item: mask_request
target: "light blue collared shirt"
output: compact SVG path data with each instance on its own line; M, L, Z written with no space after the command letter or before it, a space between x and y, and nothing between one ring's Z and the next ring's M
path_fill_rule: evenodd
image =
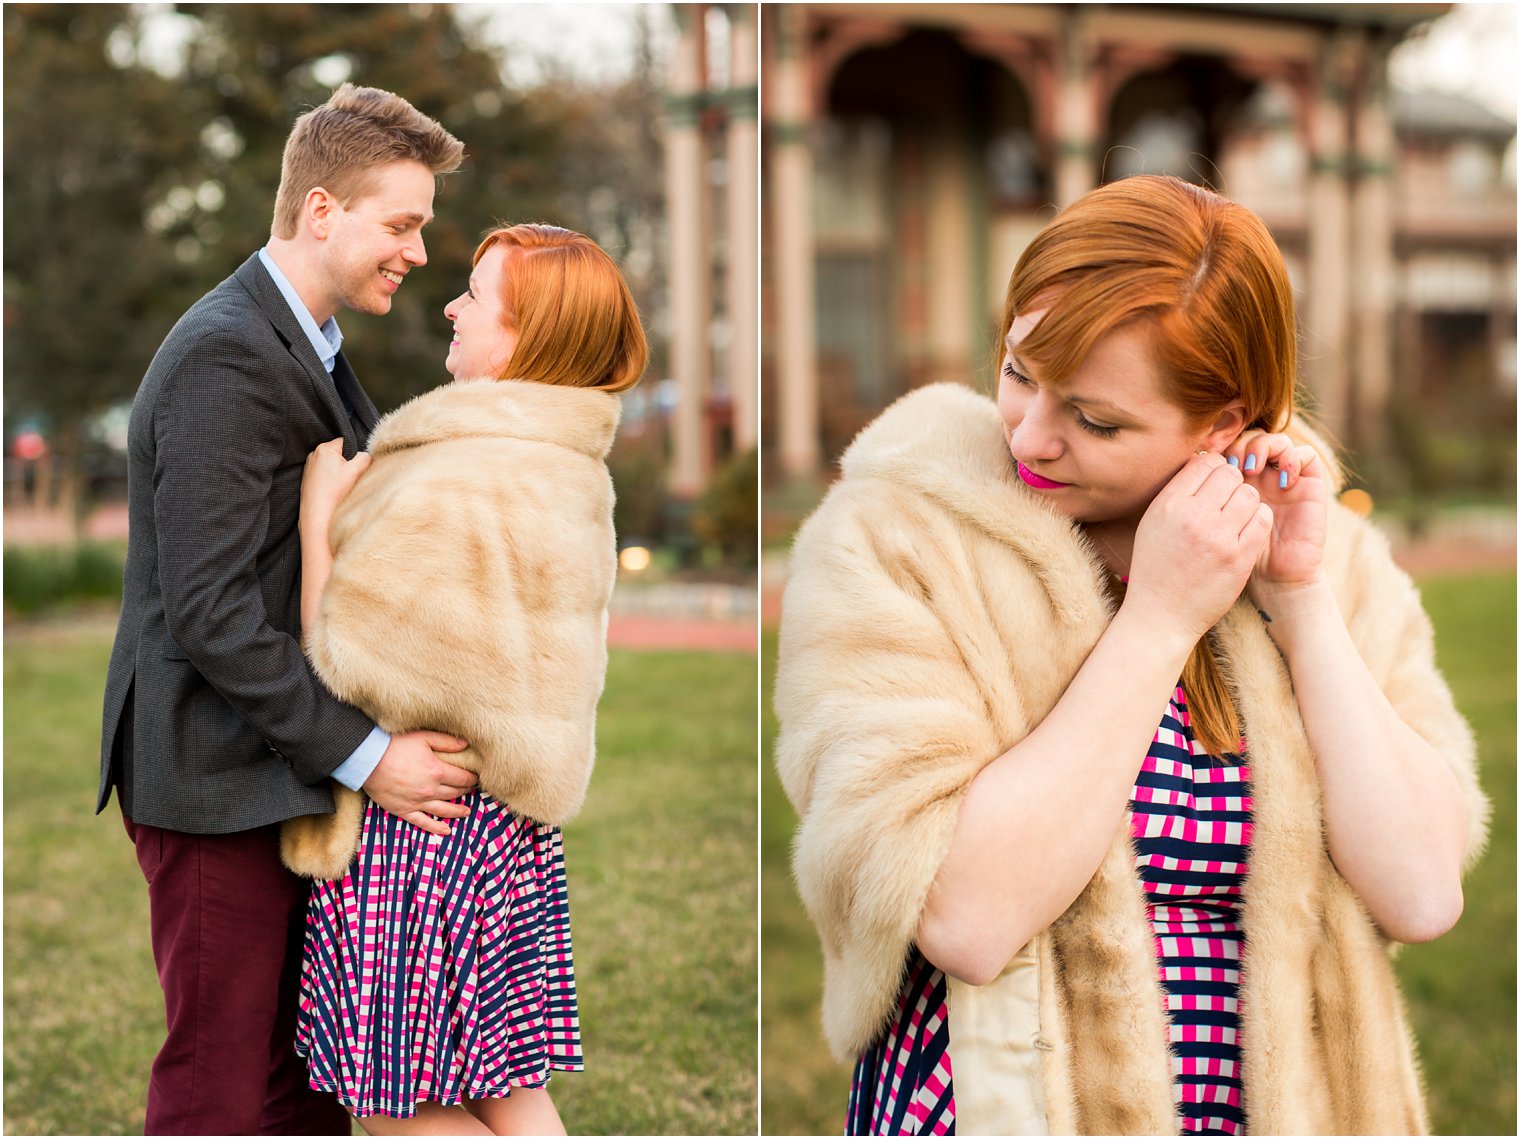
M343 335L337 324L335 317L329 317L320 329L293 286L271 257L266 247L259 250L258 255L261 262L269 273L307 337L328 374L332 376L336 357L341 347Z
M270 275L312 345L329 376L333 373L336 357L341 347L343 336L333 316L319 327L294 288L264 247L258 253L260 261ZM377 725L370 734L332 774L332 778L353 790L360 790L382 757L390 741L390 736Z

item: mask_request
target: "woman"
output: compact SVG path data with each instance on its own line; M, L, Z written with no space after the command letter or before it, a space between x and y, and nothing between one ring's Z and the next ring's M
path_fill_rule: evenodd
M606 607L615 574L611 484L604 462L619 417L616 393L636 384L646 364L646 342L631 295L611 259L586 237L550 226L520 225L492 232L477 249L468 290L444 309L455 330L446 365L456 381L412 400L376 425L367 454L345 463L336 440L311 455L302 488L302 620L309 656L326 685L392 732L426 727L470 741L451 761L479 773L479 788L457 802L468 811L440 837L339 788L338 812L288 822L281 850L291 868L316 877L308 913L298 1050L309 1059L311 1086L335 1093L371 1134L564 1134L546 1087L550 1071L582 1068L560 830L583 799L594 752L594 713L606 669Z
M795 876L825 949L824 1029L834 1051L857 1058L850 1133L1405 1133L1426 1129L1414 1057L1387 954L1388 943L1438 937L1461 913L1460 872L1482 845L1486 818L1469 732L1434 665L1428 619L1375 530L1330 500L1339 477L1327 450L1292 419L1296 353L1291 285L1270 234L1250 211L1174 178L1134 177L1088 193L1041 232L1018 261L1005 298L997 405L954 384L908 394L863 432L843 457L843 477L797 536L784 608L777 687L779 772L802 819L794 850Z

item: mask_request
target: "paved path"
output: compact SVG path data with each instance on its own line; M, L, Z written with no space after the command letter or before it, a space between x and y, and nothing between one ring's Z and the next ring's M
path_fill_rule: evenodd
M715 621L614 614L609 618L608 643L611 647L638 649L695 649L700 650L757 652L758 638L757 624L753 619L742 621Z

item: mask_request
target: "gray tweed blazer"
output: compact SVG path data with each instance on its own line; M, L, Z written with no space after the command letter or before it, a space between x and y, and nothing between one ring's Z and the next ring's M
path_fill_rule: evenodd
M109 802L114 766L124 768L124 806L137 822L194 833L228 833L333 809L327 778L372 730L370 719L327 693L303 657L299 620L299 491L307 455L315 446L342 434L349 458L363 445L378 416L341 353L330 378L274 282L255 255L184 314L159 348L134 398L129 430L129 538L121 613L106 682L97 813ZM344 407L336 386L342 385L363 427L363 439Z

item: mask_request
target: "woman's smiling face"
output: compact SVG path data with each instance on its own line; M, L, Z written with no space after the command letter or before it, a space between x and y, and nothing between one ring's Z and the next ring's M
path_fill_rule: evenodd
M1143 322L1122 326L1100 338L1069 377L1058 387L1042 383L1038 367L1020 358L1019 346L1044 316L1044 309L1020 315L1013 321L1005 341L998 391L998 404L1010 452L1017 461L1019 477L1060 512L1079 522L1137 522L1157 493L1198 450L1226 447L1240 430L1240 416L1227 414L1206 424L1195 424L1166 397L1161 369L1152 346L1152 326Z
M485 252L474 267L466 291L449 303L444 310L454 329L445 367L456 379L499 378L504 376L516 347L518 336L506 317L503 300L503 281L509 249L500 241Z

